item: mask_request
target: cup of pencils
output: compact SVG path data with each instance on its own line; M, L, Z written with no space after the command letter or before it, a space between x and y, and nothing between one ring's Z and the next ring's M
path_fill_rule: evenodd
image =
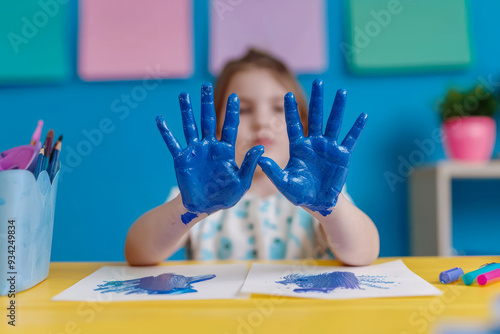
M41 138L43 121L39 121L30 143L12 148L0 153L0 250L0 295L10 295L30 288L41 282L48 276L50 261L57 187L60 167L59 156L62 144L62 135L55 141L53 129L49 131L42 144Z

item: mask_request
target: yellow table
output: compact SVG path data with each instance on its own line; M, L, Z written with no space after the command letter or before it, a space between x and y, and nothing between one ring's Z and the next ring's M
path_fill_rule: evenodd
M0 297L1 311L0 333L144 333L249 333L385 333L428 333L444 319L488 322L492 314L491 303L500 293L500 283L484 287L459 284L444 285L437 282L440 271L458 266L467 272L476 269L484 263L500 261L500 257L460 257L448 258L426 257L407 257L402 260L414 272L443 291L443 295L438 297L388 298L334 301L253 295L251 299L243 300L119 302L100 303L76 302L52 302L51 298L104 265L125 265L121 263L51 263L50 272L48 279L27 291L16 294L16 327L7 326L6 307L10 300L6 297ZM306 264L339 265L337 261L310 261ZM381 258L375 263L382 263L395 258ZM305 263L306 261L281 261L278 263ZM197 264L193 262L181 263L177 262L163 264Z

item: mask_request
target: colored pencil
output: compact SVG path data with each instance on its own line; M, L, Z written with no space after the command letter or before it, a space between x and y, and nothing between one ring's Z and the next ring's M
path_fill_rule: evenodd
M51 159L48 170L51 182L52 182L57 172L59 160L59 156L61 149L62 141L58 140L55 145L52 154Z
M52 143L54 140L54 130L50 129L49 132L48 134L47 132L47 137L45 137L45 142L43 145L43 146L45 149L45 157L49 158L50 156L50 152L52 152Z
M54 145L54 149L55 147L58 143L61 143L62 146L62 143L63 135L60 135L55 144ZM52 153L50 157L49 163L51 163L53 159L54 154L53 150Z
M35 179L37 179L42 169L43 158L44 154L44 148L41 148L40 151L37 162L36 166L35 175Z
M48 170L49 164L49 160L52 149L52 144L54 136L54 131L51 129L48 133L45 140L43 147L45 151L44 153L43 168L44 169Z

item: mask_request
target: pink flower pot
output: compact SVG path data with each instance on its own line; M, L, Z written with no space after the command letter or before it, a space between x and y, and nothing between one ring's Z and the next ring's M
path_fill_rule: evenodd
M491 158L496 138L496 124L493 118L485 116L468 116L464 117L455 117L445 121L442 126L444 132L443 143L446 154L450 159L466 162L483 163L488 162Z

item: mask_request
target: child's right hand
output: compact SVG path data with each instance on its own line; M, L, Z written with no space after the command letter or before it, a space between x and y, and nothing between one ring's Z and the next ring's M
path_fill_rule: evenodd
M179 95L179 101L182 114L183 126L187 144L183 150L168 128L164 119L159 115L156 120L158 128L174 159L174 165L179 188L181 193L183 204L188 211L194 213L209 213L234 206L249 189L259 157L263 154L264 150L263 146L256 146L249 150L240 169L235 163L235 144L239 122L239 100L236 94L231 94L228 99L221 140L215 138L216 120L213 98L213 89L211 83L205 83L201 90L201 117L202 137L200 141L189 96L185 91Z

